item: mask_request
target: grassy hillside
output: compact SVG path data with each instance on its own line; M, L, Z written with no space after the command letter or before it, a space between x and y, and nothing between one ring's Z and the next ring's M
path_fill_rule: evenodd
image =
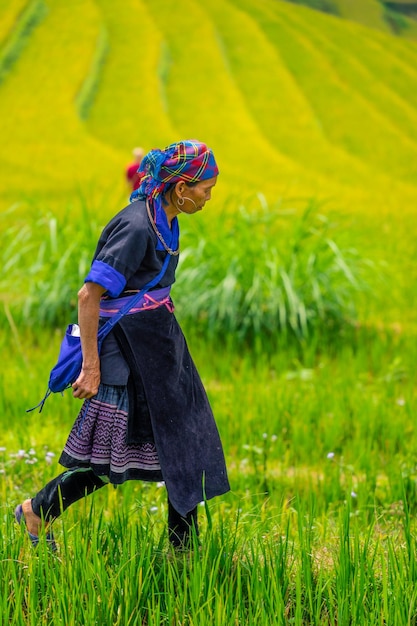
M284 195L331 197L339 206L377 211L412 207L417 197L417 69L417 46L412 42L295 4L274 0L213 0L149 1L127 0L116 5L110 0L29 0L1 0L0 5L0 164L2 172L1 207L6 207L23 197L56 206L79 190L107 198L113 212L115 200L126 196L122 172L134 145L164 145L181 137L200 137L216 150L222 173L222 196L238 191L243 195L260 191L271 199Z

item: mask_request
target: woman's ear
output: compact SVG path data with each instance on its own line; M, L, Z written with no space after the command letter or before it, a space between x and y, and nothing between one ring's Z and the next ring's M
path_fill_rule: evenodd
M176 183L174 188L176 193L178 197L180 197L184 194L186 185L185 186L185 182L182 180L181 180Z

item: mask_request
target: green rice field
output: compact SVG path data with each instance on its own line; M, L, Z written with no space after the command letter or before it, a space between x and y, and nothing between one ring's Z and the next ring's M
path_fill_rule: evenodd
M411 21L400 37L392 33L379 2L333 0L334 14L279 0L179 0L127 0L121 4L104 0L0 0L0 216L2 233L0 307L0 624L22 626L255 626L411 626L417 624L417 437L416 424L417 292L415 204L417 197L417 50ZM134 145L163 146L182 137L196 137L213 146L221 172L212 200L202 213L189 220L180 217L182 254L172 299L214 410L225 451L232 492L200 505L200 535L189 552L173 552L166 537L166 491L163 484L132 482L104 489L69 509L53 526L59 551L51 554L43 536L36 551L13 518L13 509L59 472L58 457L81 404L67 393L50 396L42 412L25 412L43 397L65 325L76 320L76 291L83 282L100 229L128 200L122 173Z

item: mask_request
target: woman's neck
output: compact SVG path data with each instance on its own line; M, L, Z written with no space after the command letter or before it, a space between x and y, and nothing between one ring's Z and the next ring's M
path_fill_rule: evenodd
M169 226L171 227L172 220L180 213L179 209L177 207L173 198L173 189L171 189L168 194L164 198L165 202L162 203L162 206L165 212Z

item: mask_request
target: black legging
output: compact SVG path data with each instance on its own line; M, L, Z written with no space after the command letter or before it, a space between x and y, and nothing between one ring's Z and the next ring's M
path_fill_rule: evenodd
M66 471L49 482L32 500L32 508L34 513L47 521L53 521L73 503L101 488L108 483L98 477L90 468L78 467ZM184 517L177 513L168 498L168 533L170 542L176 547L189 546L191 536L190 534L193 528L198 536L197 506Z

